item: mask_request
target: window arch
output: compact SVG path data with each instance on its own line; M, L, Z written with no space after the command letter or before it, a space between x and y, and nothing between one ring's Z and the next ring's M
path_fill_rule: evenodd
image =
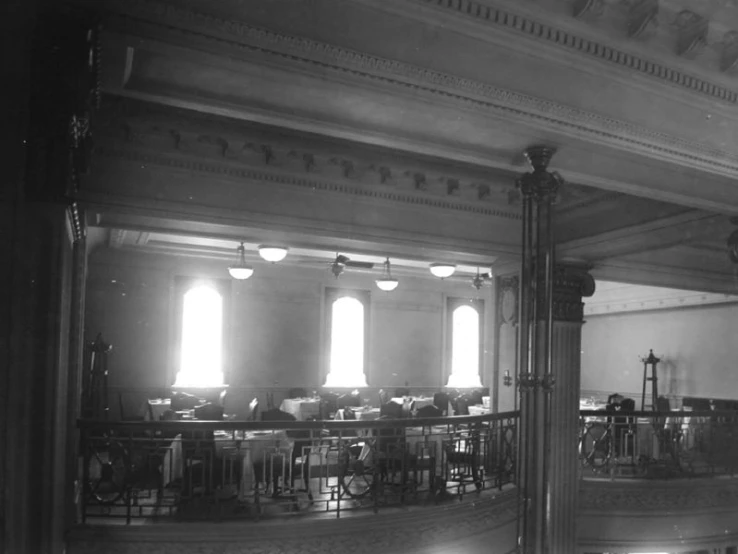
M361 291L344 291L332 289L326 293L327 307L327 363L328 369L325 386L330 387L349 387L354 388L367 386L366 370L367 350L368 315L368 293Z
M178 290L179 317L178 326L178 366L174 386L181 387L211 387L224 385L224 360L226 305L226 298L221 286L216 283L188 280L179 283Z
M473 388L482 386L480 375L482 366L483 352L483 302L476 300L449 299L448 311L449 315L449 360L450 372L447 386L453 388Z

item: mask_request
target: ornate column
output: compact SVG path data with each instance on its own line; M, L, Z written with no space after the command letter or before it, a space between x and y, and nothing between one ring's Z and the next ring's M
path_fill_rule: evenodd
M553 203L562 180L557 174L549 172L547 168L554 151L546 147L538 146L527 149L525 155L534 170L521 176L517 183L523 200L522 264L520 277L518 383L520 391L520 429L519 474L523 511L519 526L519 550L526 554L544 554L550 515L547 464L550 433L550 397L554 383L551 348L553 327L552 318L554 246L553 227Z
M544 147L533 147L524 152L534 171L521 176L517 184L523 197L523 242L520 280L518 382L520 393L520 429L519 474L523 512L519 524L519 552L527 554L567 554L576 550L577 448L582 310L581 295L593 293L593 283L584 268L556 265L553 219L553 205L557 192L563 181L560 176L547 170L554 150Z

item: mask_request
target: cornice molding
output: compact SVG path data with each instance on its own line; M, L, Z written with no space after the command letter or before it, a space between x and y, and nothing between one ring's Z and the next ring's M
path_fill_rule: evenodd
M560 28L540 22L529 16L516 13L473 0L404 0L412 4L429 4L438 9L455 12L463 17L470 18L483 23L508 29L603 61L619 65L627 69L710 98L730 104L738 104L738 92L684 71L670 67L663 63L639 56ZM635 37L654 19L643 17L634 21L637 25L629 30L629 35ZM586 4L597 4L595 1ZM574 14L578 13L574 7Z
M308 189L312 192L317 191L355 196L385 201L415 205L419 207L458 211L480 216L493 217L518 221L521 216L515 213L504 211L489 207L449 201L442 197L424 196L356 185L345 182L259 169L227 162L175 156L154 152L100 145L96 149L96 155L142 164L217 175L240 180L248 179L261 184L274 183Z
M703 144L679 138L624 121L493 86L489 84L359 52L304 38L291 36L152 0L138 0L134 2L110 4L116 12L111 23L115 27L115 21L154 25L159 33L175 33L188 40L201 40L218 43L219 47L262 54L288 64L308 65L333 72L336 78L352 77L423 93L505 118L523 120L530 124L550 126L560 132L586 140L594 141L662 160L667 158L676 163L734 177L738 172L738 156ZM534 38L557 42L566 47L582 49L589 54L624 65L630 69L650 74L733 103L738 103L738 94L663 66L572 35L522 16L467 0L405 0L412 3L433 3L445 11L452 10L460 14L524 33Z

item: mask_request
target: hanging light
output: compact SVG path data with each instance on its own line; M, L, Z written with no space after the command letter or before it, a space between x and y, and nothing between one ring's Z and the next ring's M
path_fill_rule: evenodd
M442 279L449 277L454 273L456 269L456 265L444 263L434 263L429 266L430 271L433 275Z
M253 267L245 262L245 250L243 241L237 249L238 254L238 258L237 262L229 267L228 270L231 277L238 280L243 280L247 279L253 275L254 271Z
M278 262L284 259L288 252L288 248L282 246L264 245L260 245L258 248L260 256L265 260L269 262L274 263Z
M489 271L481 275L478 267L477 269L476 276L472 278L471 283L475 289L480 290L484 285L486 281L492 278L492 273L493 272Z
M388 292L395 290L399 284L398 280L392 277L389 258L388 257L384 263L384 268L382 277L376 280L377 287L382 290Z

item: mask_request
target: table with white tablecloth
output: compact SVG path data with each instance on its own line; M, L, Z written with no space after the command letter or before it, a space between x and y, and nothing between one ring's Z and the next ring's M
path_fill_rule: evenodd
M268 456L272 453L281 454L288 463L294 446L294 440L288 437L285 430L267 431L215 431L213 436L216 462L221 464L223 468L235 467L227 462L240 461L240 480L238 492L239 499L243 499L253 491L256 477L263 482L263 476L256 476L254 472L254 464L258 462L265 462L264 467L268 466ZM182 479L187 456L183 451L183 444L181 435L177 435L173 440L164 458L162 466L163 485L167 485L178 479Z
M142 408L143 416L146 421L160 421L165 412L171 409L171 399L167 398L159 398L155 399L148 399Z
M394 397L390 399L393 402L403 406L408 399L412 404L412 409L417 410L425 406L434 405L434 399L426 397Z
M292 414L299 421L305 421L311 418L320 419L320 398L289 398L282 401L280 408L284 412Z
M490 408L484 406L480 404L481 405L472 405L468 406L469 414L473 416L485 415L490 413Z

